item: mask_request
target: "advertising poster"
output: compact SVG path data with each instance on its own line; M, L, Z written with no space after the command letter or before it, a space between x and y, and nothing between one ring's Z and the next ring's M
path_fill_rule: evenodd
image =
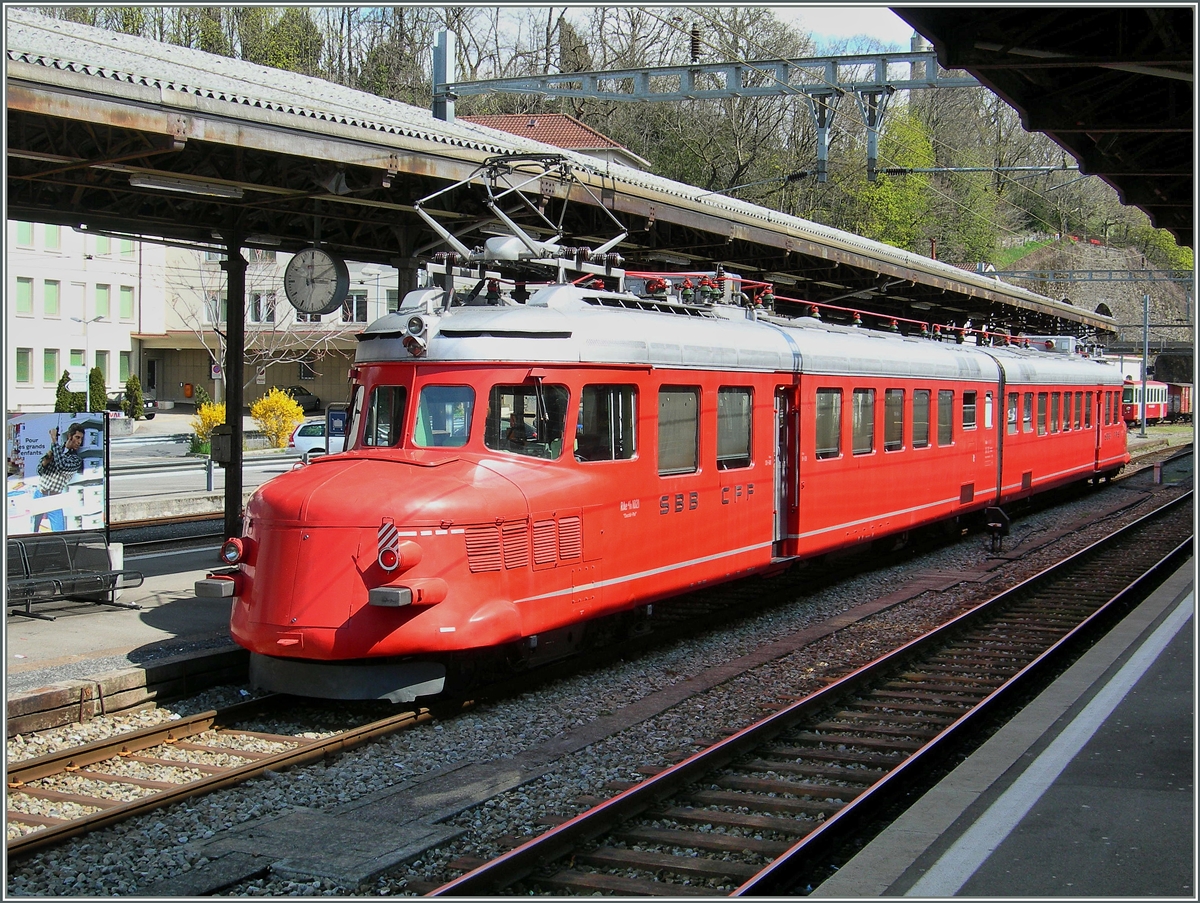
M103 413L57 414L24 413L8 415L6 427L7 536L17 536L38 533L105 529L107 477L105 473L106 418Z

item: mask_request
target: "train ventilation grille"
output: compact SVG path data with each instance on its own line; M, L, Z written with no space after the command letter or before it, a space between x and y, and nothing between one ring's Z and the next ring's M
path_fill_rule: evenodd
M533 552L535 565L547 565L555 562L558 554L557 541L557 530L556 523L553 519L549 520L536 521L533 526Z
M529 538L528 525L526 521L507 522L502 525L503 556L505 569L529 567Z
M578 515L570 517L564 517L559 520L559 558L565 561L580 558L582 553L582 540L581 519Z
M469 568L471 572L476 573L502 570L502 557L499 533L494 525L468 528L465 534Z

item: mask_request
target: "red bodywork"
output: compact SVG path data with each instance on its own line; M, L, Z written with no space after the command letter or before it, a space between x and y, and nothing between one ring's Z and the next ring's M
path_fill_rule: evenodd
M529 364L384 363L357 367L361 392L380 384L403 385L412 400L426 383L471 385L476 397L468 442L457 448L415 448L409 428L398 448L363 447L361 422L348 452L324 457L270 481L257 491L245 509L246 556L239 569L231 632L238 644L263 655L325 661L429 655L505 644L686 591L1009 501L1055 485L1117 470L1128 460L1117 389L1111 386L1018 386L1015 430L1003 385L986 381L945 381L572 364L539 365L540 378L570 392L565 435L575 435L579 393L588 384L625 384L637 387L637 454L628 460L578 461L567 446L555 459L527 457L486 447L483 427L490 387L526 380ZM884 393L888 390L975 393L975 426L964 429L958 406L949 444L939 444L935 405L927 448L914 448L912 417L885 443ZM659 388L681 384L699 389L699 460L695 472L660 476L657 449ZM818 458L811 424L817 389L832 386L876 391L872 448L855 455L852 417L844 417L840 455ZM716 459L718 388L747 387L753 395L750 461L721 470ZM370 589L406 586L413 602L395 608L368 603ZM390 572L379 563L381 529L398 533L400 565ZM1022 428L1024 393L1048 397L1040 428ZM1056 391L1070 399L1069 416L1050 428L1050 401Z

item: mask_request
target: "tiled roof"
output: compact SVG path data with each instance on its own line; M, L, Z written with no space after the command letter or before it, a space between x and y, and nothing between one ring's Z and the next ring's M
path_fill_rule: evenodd
M458 116L460 120L478 124L566 149L595 149L608 148L624 150L623 146L567 114L535 114L507 114L472 116Z

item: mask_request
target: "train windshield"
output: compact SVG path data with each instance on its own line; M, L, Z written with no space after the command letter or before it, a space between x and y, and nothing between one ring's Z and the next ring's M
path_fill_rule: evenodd
M460 447L468 442L475 396L474 390L468 386L427 385L421 389L413 435L413 444L418 447Z
M561 454L569 396L567 388L560 385L545 385L538 382L519 385L496 385L490 392L484 439L488 448L535 457L557 459Z
M1134 402L1134 388L1130 386L1126 386L1123 390L1122 401L1123 404L1130 404Z
M407 389L403 386L381 385L372 389L365 416L365 426L363 432L362 445L367 447L394 446L398 445L402 436ZM358 405L361 404L361 393L356 389L353 418L356 428L359 418Z

